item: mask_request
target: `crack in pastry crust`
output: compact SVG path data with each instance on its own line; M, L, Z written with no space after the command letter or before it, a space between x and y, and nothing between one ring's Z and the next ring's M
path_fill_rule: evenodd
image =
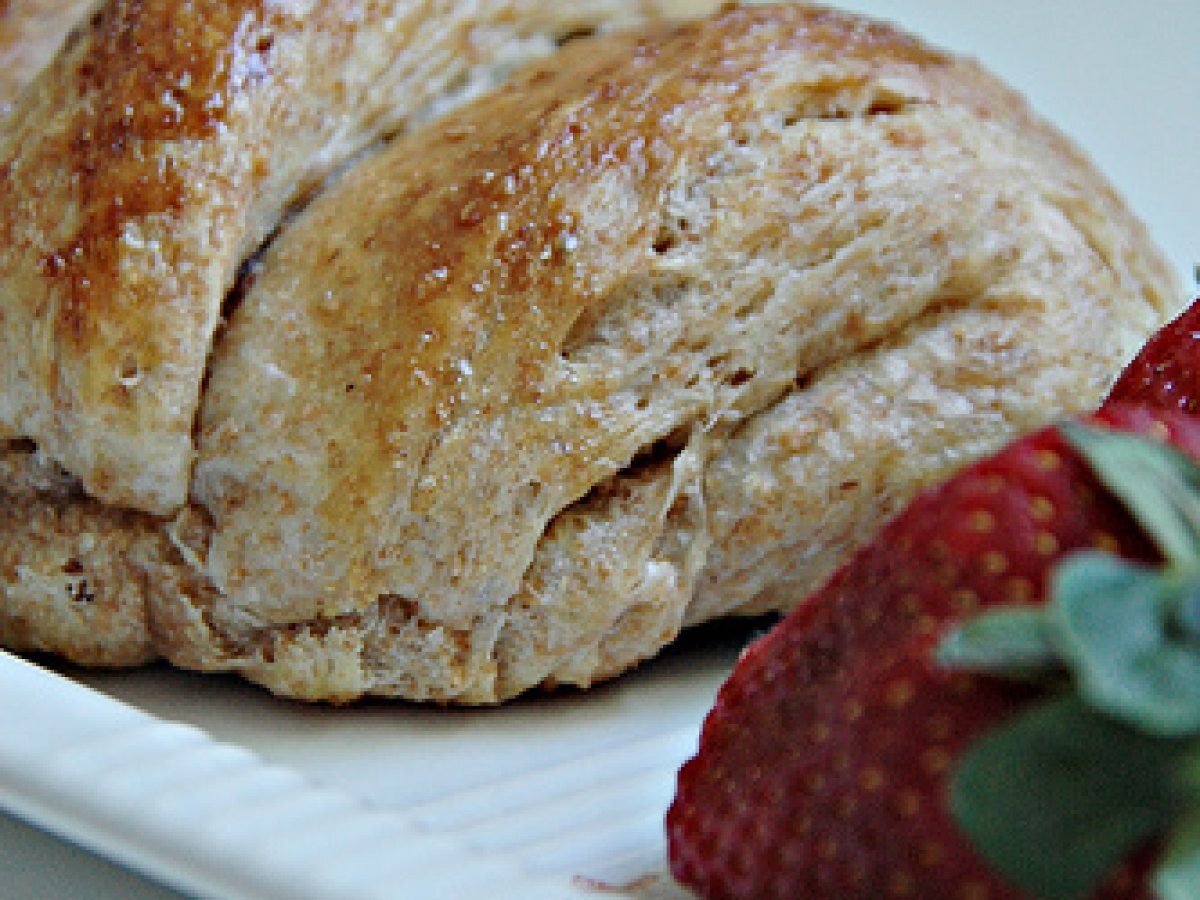
M181 666L239 672L285 695L345 701L368 693L448 702L493 703L539 684L591 684L654 654L684 626L724 614L784 609L797 602L910 494L953 467L1062 412L1089 407L1142 338L1183 302L1172 273L1118 198L1073 147L984 72L884 26L826 10L788 6L731 10L705 23L574 40L492 93L370 153L329 182L262 253L214 348L198 423L190 503L172 520L154 521L179 572L146 588L149 644Z

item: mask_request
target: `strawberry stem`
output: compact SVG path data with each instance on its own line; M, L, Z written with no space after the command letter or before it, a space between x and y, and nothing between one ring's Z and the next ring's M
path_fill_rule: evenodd
M1143 567L1107 554L1092 552L1070 557L1052 573L1051 600L1044 608L1049 639L1074 677L1078 692L1093 708L1154 736L1183 737L1200 733L1200 644L1173 625L1181 602L1193 595L1200 583L1198 576Z
M1190 742L1153 738L1096 713L1069 691L1030 707L986 735L962 758L951 780L951 806L959 825L981 853L1008 881L1041 900L1074 900L1088 896L1136 847L1167 828L1190 799L1178 776L1182 759L1193 748Z
M1200 570L1200 467L1192 458L1175 448L1140 435L1068 422L1058 427L1064 437L1090 466L1098 479L1128 510L1171 565L1190 571Z
M1165 565L1153 568L1096 551L1067 556L1051 573L1048 602L1042 607L1017 606L991 610L950 631L939 645L937 659L942 665L1010 677L1068 677L1066 689L986 734L961 760L951 783L951 806L962 829L1003 876L1034 896L1048 900L1072 900L1090 895L1114 866L1148 838L1169 833L1167 848L1152 879L1160 900L1194 900L1200 896L1200 468L1185 454L1140 436L1070 424L1061 429L1108 490L1122 503L1162 553Z
M1050 674L1064 671L1060 655L1052 639L1051 630L1043 608L1009 607L977 616L946 634L937 649L936 660L941 666L991 674L1017 679L1040 680Z

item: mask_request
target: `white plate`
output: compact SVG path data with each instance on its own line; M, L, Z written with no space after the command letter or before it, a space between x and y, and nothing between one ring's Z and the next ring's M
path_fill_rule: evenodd
M663 868L662 820L678 766L694 748L697 725L749 631L745 624L691 636L639 672L587 693L531 697L498 709L469 711L380 702L333 709L282 701L233 678L213 678L160 668L125 674L72 673L71 679L0 652L0 722L23 724L0 732L0 807L193 894L225 898L464 897L558 898L596 895L586 884L627 885Z
M675 767L692 751L701 718L745 634L731 636L694 638L636 674L593 692L527 700L496 711L452 711L377 703L345 709L311 708L275 700L240 682L155 669L126 675L56 674L0 654L0 807L190 894L223 897L595 897L587 878L618 886L662 869L661 819L672 792ZM1083 144L1143 217L1186 279L1200 257L1200 80L1195 77L1200 8L1193 0L1160 0L1138 5L1121 0L878 0L847 5L894 19L950 48L975 56L1027 94L1035 106ZM58 870L52 851L42 872L24 873L26 885L59 885L55 895L97 894L99 862ZM41 839L3 819L7 856L0 854L0 884L10 883L16 860L34 859Z

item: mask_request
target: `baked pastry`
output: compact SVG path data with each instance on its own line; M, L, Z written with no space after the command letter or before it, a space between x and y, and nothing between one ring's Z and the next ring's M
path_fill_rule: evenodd
M685 626L723 614L789 608L919 487L1021 431L1096 402L1124 360L1184 299L1167 264L1109 185L1071 144L982 69L879 23L825 9L789 5L728 10L706 21L572 41L487 94L400 137L330 179L248 266L209 354L177 367L149 324L124 333L142 353L130 397L148 383L163 410L162 371L205 372L189 482L193 428L173 433L139 400L114 408L124 430L89 441L112 449L110 467L86 466L28 429L9 448L2 529L0 637L12 646L49 648L87 662L133 660L160 653L183 667L239 672L287 696L342 701L369 694L466 703L493 703L537 685L591 684L654 654ZM180 465L156 464L174 440ZM218 234L224 218L209 210L205 233Z
M46 65L56 52L70 29L94 4L94 0L8 0L0 4L0 120L10 112L12 103L23 88Z
M78 477L90 494L107 502L166 514L184 502L193 452L191 433L206 361L223 302L241 265L278 225L282 214L365 147L490 86L521 61L550 52L561 38L653 11L647 0L581 0L550 4L529 0L439 0L431 2L272 4L254 0L109 0L71 37L49 68L23 93L0 138L0 161L6 176L0 187L0 289L6 320L0 335L0 433L36 440L41 451Z

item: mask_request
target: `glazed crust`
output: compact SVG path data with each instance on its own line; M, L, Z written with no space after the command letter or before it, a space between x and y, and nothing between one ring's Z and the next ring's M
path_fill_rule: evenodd
M794 5L730 10L708 21L575 41L492 92L370 155L329 183L254 262L208 362L188 505L165 524L141 515L159 541L133 564L146 584L143 650L201 670L235 670L286 695L340 701L370 694L470 703L496 702L539 684L592 684L654 654L690 622L794 606L914 491L1020 432L1096 402L1124 360L1184 300L1171 270L1114 192L1070 144L986 72L884 25L827 10ZM12 503L45 504L31 461ZM4 640L33 645L35 628L3 626Z
M21 96L0 138L0 291L6 319L0 334L0 433L36 441L40 451L80 478L88 493L106 502L166 514L184 503L193 454L192 429L207 359L222 306L241 266L280 221L283 213L364 148L487 88L524 59L546 54L565 35L654 14L650 0L544 3L526 0L399 0L355 4L250 0L108 0L71 36L52 64Z

